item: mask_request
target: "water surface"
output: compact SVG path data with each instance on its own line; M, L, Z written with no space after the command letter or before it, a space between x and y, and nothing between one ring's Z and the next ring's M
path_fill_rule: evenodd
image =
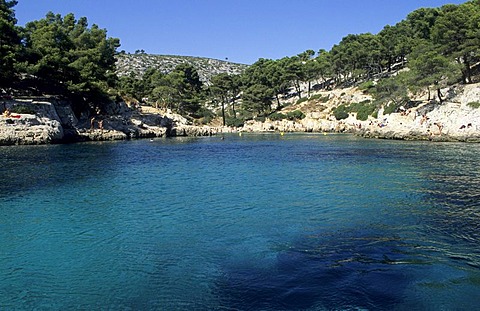
M66 145L1 147L0 188L0 309L57 310L71 309L158 310L350 310L475 309L480 299L480 169L480 145L468 144L366 140L346 135L266 134L240 136L164 139Z

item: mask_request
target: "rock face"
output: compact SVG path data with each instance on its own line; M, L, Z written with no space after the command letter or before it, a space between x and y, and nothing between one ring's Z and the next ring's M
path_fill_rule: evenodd
M41 144L88 141L123 140L137 138L147 138L171 136L197 136L212 135L216 133L215 128L190 126L185 118L167 112L153 111L143 112L130 108L124 103L112 103L106 108L106 114L93 117L83 116L77 119L68 101L52 97L22 99L18 98L0 101L0 145ZM12 112L9 116L5 111Z
M168 73L174 69L178 65L184 63L192 65L197 71L202 81L207 84L211 77L220 73L239 74L248 67L247 65L228 62L228 61L197 57L165 55L154 55L141 53L139 54L119 54L117 57L116 68L117 66L117 74L120 76L128 75L132 73L141 77L147 69L154 68L164 73Z
M373 122L365 125L359 132L362 136L369 137L414 140L453 141L476 142L480 142L480 109L472 107L471 103L480 102L480 84L467 85L452 92L452 97L443 103L433 102L425 102L414 108L407 110L403 113L395 113L384 116L377 123Z
M348 132L371 138L414 140L449 141L480 142L480 108L476 108L470 103L480 103L480 83L449 88L441 91L448 96L445 101L441 103L427 100L421 97L414 99L420 103L416 106L401 112L386 114L381 110L376 118L370 116L368 120L364 121L356 120L356 113L350 113L349 117L343 120L337 121L332 113L333 109L341 104L357 103L362 101L372 99L355 88L339 89L327 92L323 92L322 96L329 99L321 104L305 102L300 105L290 105L283 112L287 112L299 109L307 116L303 119L298 121L283 120L279 121L272 121L268 119L264 122L248 121L241 130L250 132L267 131L292 132Z
M19 114L13 113L9 116L3 113L0 117L0 145L23 144L42 144L59 142L63 139L64 133L60 118L57 113L52 103L43 101L23 100L9 100L7 101L2 101L1 108L11 111L16 107L28 107L32 113Z

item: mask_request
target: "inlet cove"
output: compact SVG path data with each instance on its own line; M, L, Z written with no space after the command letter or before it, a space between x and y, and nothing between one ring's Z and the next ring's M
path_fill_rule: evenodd
M346 134L257 134L243 133L209 137L184 137L143 140L33 146L0 147L1 166L0 203L0 308L6 310L84 310L101 309L124 310L468 310L477 304L480 297L480 253L479 249L480 183L480 145L475 144L369 140Z

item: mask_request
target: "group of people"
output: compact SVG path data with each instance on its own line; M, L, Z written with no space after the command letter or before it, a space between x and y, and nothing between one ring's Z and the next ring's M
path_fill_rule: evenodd
M90 130L94 130L95 128L96 118L94 117L93 116L90 120ZM104 129L103 124L104 120L102 119L101 118L98 122L98 127L101 131L102 130Z

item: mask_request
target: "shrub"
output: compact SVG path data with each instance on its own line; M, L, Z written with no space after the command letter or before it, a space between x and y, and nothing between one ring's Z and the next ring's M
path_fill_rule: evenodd
M236 118L227 118L226 121L226 125L232 127L242 127L244 124L244 120Z
M305 117L304 113L299 110L294 110L296 111L288 112L287 114L287 118L290 120L300 120L304 118L306 118Z
M480 108L480 102L469 102L467 105L472 108Z
M298 99L296 103L297 104L299 104L309 100L307 97L303 97L299 99Z
M318 100L316 101L320 102L324 103L328 101L328 96L322 96L322 94L317 94L312 96L311 95L310 100Z
M397 105L393 103L390 103L390 104L386 106L383 113L386 114L390 114L396 111L397 107Z
M269 115L270 120L275 121L279 121L284 119L288 117L284 114L275 112Z
M348 116L349 116L347 107L343 104L341 104L333 110L334 115L337 120L340 120L348 118Z
M35 114L35 110L30 107L24 106L14 106L11 110L12 113L23 114Z
M364 121L368 119L368 116L373 114L376 108L377 107L368 100L366 100L359 103L352 104L350 108L350 111L356 111L357 113L357 119L360 120Z
M360 84L358 88L363 92L366 93L370 93L375 87L375 85L373 81L367 81L361 84Z

